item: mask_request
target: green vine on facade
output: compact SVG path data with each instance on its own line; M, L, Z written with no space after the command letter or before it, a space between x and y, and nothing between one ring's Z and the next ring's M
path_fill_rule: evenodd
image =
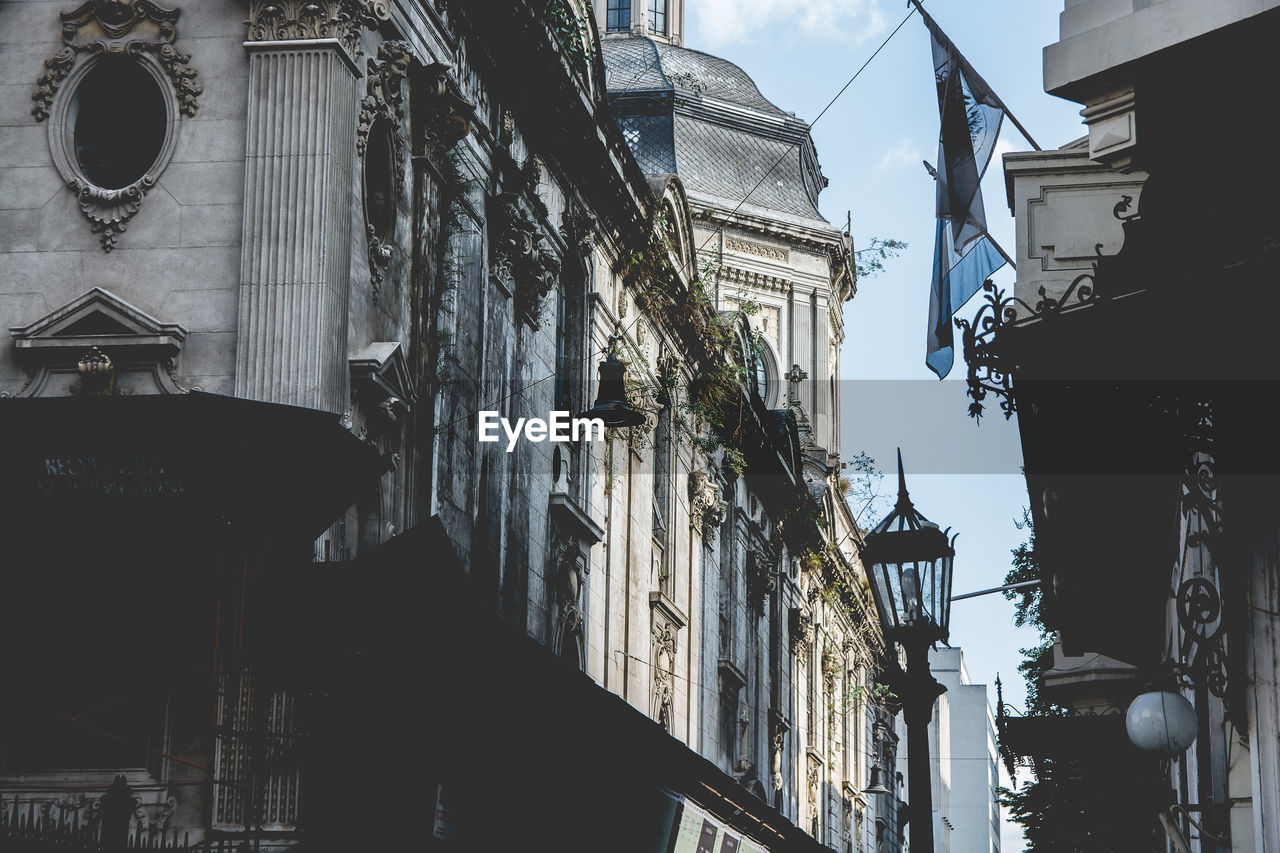
M573 66L584 73L595 53L595 45L592 35L589 19L592 13L589 0L584 0L583 6L586 17L580 16L574 8L572 0L550 0L546 8L546 13L549 27L559 43L563 52Z
M668 399L673 398L683 423L706 424L708 433L694 437L695 445L709 456L723 449L726 467L740 475L746 470L746 456L735 447L743 424L743 395L752 367L751 362L765 345L757 332L748 329L746 352L737 343L746 318L760 307L743 292L735 310L719 312L703 278L684 285L673 266L672 225L664 211L655 216L649 244L628 254L620 266L621 277L632 290L637 308L650 316L665 318L679 340L700 343L699 363L683 394L674 394L672 387L657 389Z

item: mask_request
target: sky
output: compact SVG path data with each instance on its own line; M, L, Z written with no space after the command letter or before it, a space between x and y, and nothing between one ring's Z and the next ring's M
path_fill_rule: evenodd
M928 31L915 14L811 129L822 167L831 184L819 197L823 215L841 228L849 215L856 249L874 237L901 239L909 246L882 274L859 283L857 295L844 308L846 339L842 356L842 457L868 452L886 472L885 490L894 488L894 449L901 446L910 493L918 510L932 521L957 531L954 594L1000 586L1010 567L1010 551L1026 538L1017 525L1027 501L1016 422L1005 420L993 398L980 424L968 418L962 354L946 381L939 382L923 364L935 220L934 184L920 161L936 162L939 121ZM906 15L910 4L883 0L686 0L685 46L719 55L743 67L771 102L811 122ZM1043 148L1056 148L1085 134L1077 105L1045 94L1042 79L1042 48L1056 41L1060 3L1018 0L926 0L925 8ZM994 707L994 678L1001 675L1006 701L1021 709L1025 690L1017 668L1021 649L1037 642L1033 631L1013 628L1013 605L999 594L954 603L950 642L963 648L972 681L986 684ZM1014 221L1007 205L999 158L1003 152L1030 150L1030 145L1007 120L983 187L989 232L1014 256ZM1005 853L1024 849L1020 828L1006 821L1001 840ZM998 287L1012 287L1015 273L1006 266L993 277ZM978 308L981 293L957 314L970 319Z

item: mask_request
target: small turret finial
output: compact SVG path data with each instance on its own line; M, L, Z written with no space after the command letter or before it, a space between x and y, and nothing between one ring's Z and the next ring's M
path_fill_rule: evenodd
M911 509L913 505L909 497L906 487L904 469L902 460L901 449L897 448L898 477L898 497L896 509L901 512Z

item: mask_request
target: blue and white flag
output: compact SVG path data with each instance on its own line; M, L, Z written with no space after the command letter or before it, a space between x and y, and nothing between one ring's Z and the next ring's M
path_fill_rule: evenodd
M974 70L928 14L919 9L931 34L941 122L937 172L937 226L931 298L926 363L942 379L950 371L953 361L952 316L1006 260L985 234L987 229L980 184L992 156L1006 110L1002 102Z
M985 280L1005 263L1005 259L985 236L973 240L965 253L955 251L951 229L945 220L937 219L935 242L935 256L931 288L929 325L926 364L942 380L953 366L954 355L952 331L952 317L981 287Z

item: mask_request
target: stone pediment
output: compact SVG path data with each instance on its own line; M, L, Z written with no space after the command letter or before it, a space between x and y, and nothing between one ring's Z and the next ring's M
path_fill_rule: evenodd
M158 346L172 349L172 355L177 355L188 332L179 324L162 322L103 288L95 288L28 325L9 329L16 347L21 350L55 347L81 347L109 345Z
M349 359L349 363L353 384L359 387L365 387L370 396L378 398L377 403L394 399L396 405L407 411L411 408L416 396L403 348L399 342L374 342Z
M25 397L181 393L186 391L175 382L177 360L188 332L181 324L161 321L100 286L91 290L29 324L10 328L10 334L30 380L19 394Z

